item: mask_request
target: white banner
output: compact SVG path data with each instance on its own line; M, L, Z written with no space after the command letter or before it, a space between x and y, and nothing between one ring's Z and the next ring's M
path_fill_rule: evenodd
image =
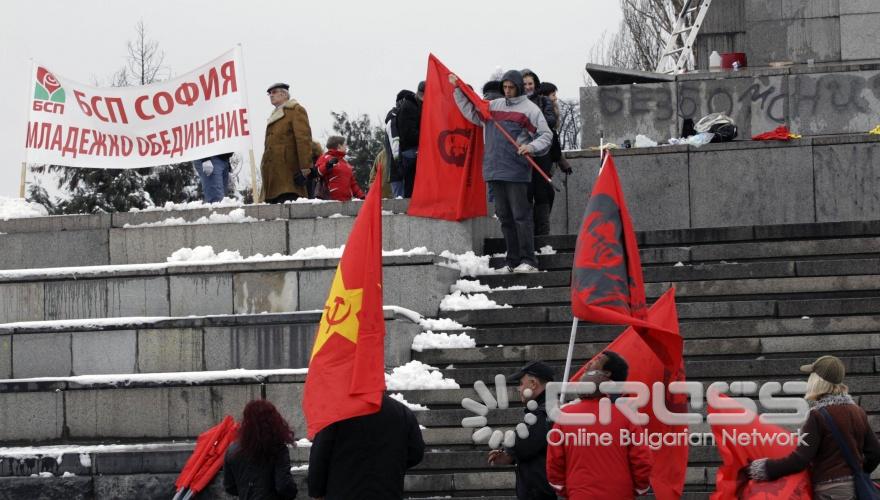
M26 161L30 163L63 165L77 167L131 169L184 162L220 154L251 149L247 102L240 47L236 47L196 70L174 79L144 86L100 88L84 85L52 73L44 67L34 64L32 79L34 89L27 126Z

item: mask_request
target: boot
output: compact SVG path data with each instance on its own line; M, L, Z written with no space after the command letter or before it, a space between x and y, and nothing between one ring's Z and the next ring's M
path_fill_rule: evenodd
M551 205L549 204L543 203L534 205L534 212L533 216L534 224L534 235L539 236L548 235L550 232L550 217Z

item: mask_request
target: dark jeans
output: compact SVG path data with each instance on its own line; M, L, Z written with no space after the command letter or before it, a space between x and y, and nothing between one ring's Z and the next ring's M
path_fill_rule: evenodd
M488 182L495 199L495 212L501 224L507 252L506 262L508 266L515 267L522 263L526 263L537 267L537 261L535 256L533 218L532 207L528 200L529 182L522 182L490 181Z
M539 173L533 170L532 180L529 195L529 201L534 204L534 233L536 236L547 235L550 233L550 215L555 197L555 191L552 185L545 180ZM535 158L536 163L540 166L545 173L552 177L553 163L550 153L541 157Z
M402 174L404 186L404 198L411 198L413 191L416 172L417 156L417 149L408 149L400 153L401 174Z

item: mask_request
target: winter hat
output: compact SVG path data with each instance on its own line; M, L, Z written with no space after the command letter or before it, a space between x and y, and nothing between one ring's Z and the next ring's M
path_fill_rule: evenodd
M538 88L538 93L544 96L548 96L554 92L559 91L556 85L550 82L546 82L541 82Z
M841 384L845 375L845 367L843 363L838 357L827 355L819 358L811 364L801 366L800 370L804 373L815 373L824 380L833 384Z
M502 84L502 91L503 89L503 81L509 81L514 84L517 89L517 96L521 96L524 95L524 86L522 74L516 70L510 70L505 72L501 80Z

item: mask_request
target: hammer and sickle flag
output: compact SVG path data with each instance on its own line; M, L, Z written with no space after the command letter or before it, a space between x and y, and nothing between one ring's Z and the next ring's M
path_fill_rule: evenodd
M337 421L378 412L385 389L384 370L384 343L385 331L382 290L381 173L379 171L355 221L336 271L314 341L303 396L303 409L307 423L308 438L312 439L321 429Z

